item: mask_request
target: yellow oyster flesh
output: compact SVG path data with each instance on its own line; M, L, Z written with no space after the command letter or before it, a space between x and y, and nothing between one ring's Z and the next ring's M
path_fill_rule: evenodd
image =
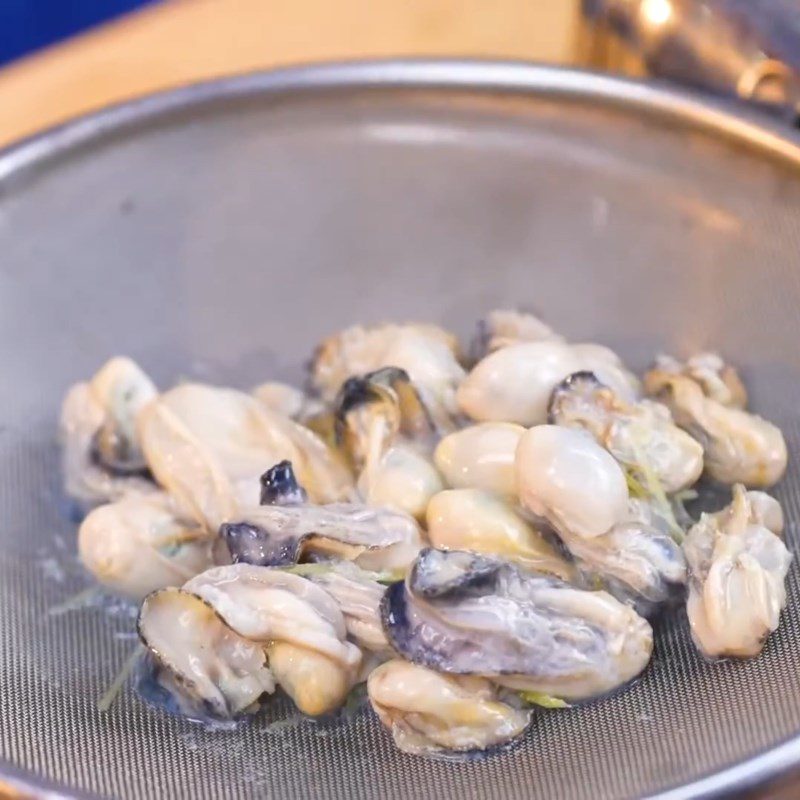
M563 558L535 527L526 521L498 496L478 489L445 490L432 498L427 509L427 529L429 541L435 548L465 550L499 556L515 563L526 569L548 573L570 581L575 575L574 567Z
M675 492L688 488L698 480L703 469L703 448L695 439L673 423L669 410L664 406L651 400L627 401L589 372L579 372L568 377L553 391L549 406L549 420L557 425L585 429L626 468L646 483L644 476L653 476L666 492Z
M505 497L516 497L517 487L515 468L515 456L518 443L525 430L522 426L503 422L487 422L468 426L445 436L438 444L434 453L435 465L449 486L455 488L474 488L493 492Z
M499 700L496 690L488 680L476 677L447 675L395 658L376 668L368 678L369 701L381 720L391 731L396 744L401 750L418 755L429 755L448 751L459 752L485 749L508 742L523 733L530 721L530 711L515 708Z
M341 705L353 683L362 660L360 649L346 639L346 627L343 615L334 599L322 589L304 578L278 570L242 564L211 569L189 581L183 589L206 601L234 632L251 641L264 642L276 681L295 701L302 712L314 715L326 713Z
M787 449L782 433L775 425L756 415L734 407L727 406L705 395L700 384L690 378L656 367L645 375L645 390L668 406L676 423L703 444L705 469L713 479L726 484L742 483L749 487L766 488L777 482L784 474L787 463Z
M315 501L326 502L347 496L352 491L352 477L335 455L314 433L291 420L267 409L252 397L234 390L195 384L185 384L166 392L143 410L139 423L140 435L148 462L159 482L213 527L230 518L239 505L258 502L260 493L260 476L273 465L286 459L291 461L303 486Z
M115 591L134 598L141 598L152 591L170 586L180 586L188 579L214 564L214 539L205 527L177 516L167 495L159 493L145 496L127 496L120 500L97 507L81 523L78 536L79 551L82 562L99 581Z
M536 515L547 519L559 531L565 530L579 537L588 539L605 534L616 524L624 520L628 511L628 489L624 473L615 459L586 432L552 425L542 425L531 428L521 437L516 454L516 470L520 501L522 505Z

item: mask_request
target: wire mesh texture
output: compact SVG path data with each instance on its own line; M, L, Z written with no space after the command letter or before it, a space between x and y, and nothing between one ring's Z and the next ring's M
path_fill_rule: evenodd
M46 139L0 157L0 299L0 636L0 761L69 794L130 798L450 798L590 800L650 796L750 758L800 733L800 589L796 562L788 575L789 602L780 629L757 660L708 664L696 655L683 612L658 620L654 662L636 684L608 699L570 710L541 713L519 747L469 764L428 761L399 753L369 710L356 712L348 722L300 720L280 702L249 726L233 731L208 731L151 709L126 688L105 713L97 703L134 648L132 609L104 595L72 610L63 604L90 585L75 557L76 525L61 494L55 420L64 391L115 353L131 354L164 386L185 376L247 388L269 378L302 381L303 363L320 337L356 321L432 319L466 336L481 313L498 306L532 307L570 338L608 343L640 370L657 353L717 348L742 367L754 408L783 427L792 457L800 451L800 270L800 175L791 148L737 137L636 106L548 89L540 71L533 89L394 82L319 88L303 78L302 90L262 91L254 78L246 90L205 91L202 101L168 104L156 113L132 114L119 126L102 117L85 137L71 129L50 135L66 146L48 148ZM789 546L797 549L800 514L800 471L794 461L777 493L787 513Z

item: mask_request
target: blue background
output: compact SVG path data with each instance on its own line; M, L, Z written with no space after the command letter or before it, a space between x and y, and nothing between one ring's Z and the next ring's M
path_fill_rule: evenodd
M0 0L0 65L35 49L55 42L110 18L155 1L151 0Z

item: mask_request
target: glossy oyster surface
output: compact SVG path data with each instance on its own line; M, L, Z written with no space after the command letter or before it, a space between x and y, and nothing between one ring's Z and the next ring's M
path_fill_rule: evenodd
M191 593L176 588L166 588L148 595L143 602L138 621L139 636L160 667L168 672L172 679L169 686L179 694L179 705L189 713L221 720L231 719L241 714L257 711L261 695L274 693L275 681L267 663L267 657L263 647L234 632L208 603Z
M313 356L306 389L268 380L249 392L192 382L160 392L133 360L115 357L65 397L61 422L66 490L85 508L95 507L78 530L79 555L95 578L113 591L143 600L137 630L148 651L138 671L141 696L170 711L206 723L251 717L278 687L306 714L317 717L357 703L365 687L373 708L405 752L436 758L470 758L478 752L499 752L524 733L531 717L527 702L557 709L622 687L646 671L654 644L649 618L685 597L694 641L707 658L755 656L779 622L791 556L781 536L789 521L777 500L762 490L781 478L787 463L786 445L779 428L747 410L747 392L736 370L714 352L699 353L683 362L660 356L642 384L613 350L596 342L571 342L526 311L497 310L488 314L466 359L454 335L433 324L354 325L326 339ZM731 505L696 522L690 514L700 473L734 487ZM704 506L706 483L697 486Z
M516 450L525 428L519 425L502 422L486 422L467 426L442 438L435 449L434 456L435 465L449 486L453 488L472 488L485 490L507 497L517 496L517 486L515 467Z
M522 505L534 514L547 520L560 532L566 531L578 537L588 539L608 533L614 526L626 518L628 511L628 488L624 472L616 460L585 431L551 425L542 425L531 428L520 438L515 461L519 498Z
M108 361L88 382L78 383L69 390L62 405L60 420L60 437L62 445L62 468L66 493L87 507L122 497L126 493L149 493L157 490L149 474L135 424L141 411L158 393L154 384L135 362L125 357L115 357Z
M500 699L496 688L490 681L478 677L443 674L400 659L394 659L376 668L368 678L368 692L371 705L383 723L390 730L398 748L413 755L440 756L444 754L486 750L509 742L523 733L530 723L532 712L511 706Z
M308 579L322 587L336 602L344 617L347 633L359 647L383 657L391 657L393 652L382 628L380 613L380 606L386 586L375 579L376 573L361 569L355 563L343 561L332 563L322 570L309 572Z
M709 658L724 656L752 657L760 652L768 635L778 627L780 614L786 603L785 579L792 557L780 537L766 526L760 508L743 486L738 485L733 488L733 501L726 509L715 514L704 514L688 533L684 547L690 570L689 593L687 608L693 639L702 653Z
M332 402L346 380L352 376L364 374L387 367L397 367L407 372L416 387L417 386L438 424L447 427L456 411L455 393L465 374L458 360L458 342L452 335L435 325L414 323L402 325L354 326L326 339L317 350L311 364L311 384L324 400Z
M515 423L526 427L546 423L549 401L553 389L569 375L582 370L592 371L604 382L626 399L633 398L638 388L638 383L612 351L599 345L589 344L572 345L558 341L536 341L510 345L489 354L475 365L459 387L457 397L460 410L471 419L479 422L496 421Z
M631 499L627 518L613 526L608 533L590 540L562 531L560 537L575 560L578 569L591 584L598 583L618 599L631 605L643 616L648 617L658 611L661 606L682 596L687 577L686 561L682 549L668 528L658 522L642 500Z
M214 565L215 537L194 521L177 516L169 497L161 492L144 496L129 495L120 500L97 507L81 523L78 535L79 554L83 563L99 582L119 593L139 599L153 591L171 586L179 587L189 578Z
M251 391L251 395L271 411L299 422L304 422L325 410L325 406L318 399L311 397L305 392L289 384L275 381L268 381L254 387Z
M754 488L767 488L779 481L785 472L788 456L784 438L779 428L761 417L731 405L725 405L704 392L703 384L683 374L657 366L645 375L645 387L647 392L668 406L676 423L702 444L705 456L705 469L711 478L725 484L741 483Z
M233 482L211 449L195 436L186 424L165 404L154 402L145 408L139 419L139 435L150 467L157 480L174 499L179 514L191 518L211 531L216 531L223 522L235 516L238 504Z
M304 486L316 502L328 502L346 497L352 486L352 477L323 441L307 428L268 408L251 396L235 390L198 384L184 384L164 393L148 408L140 426L149 464L167 487L176 480L175 473L179 471L184 480L191 465L184 462L177 464L173 455L175 438L179 435L201 452L204 463L211 463L230 483L236 504L258 503L260 477L266 468L284 459L291 460Z
M699 479L703 469L703 448L694 438L673 423L669 410L664 405L648 400L629 402L620 397L614 390L603 384L592 372L579 372L568 377L554 389L549 404L548 415L550 423L586 430L624 466L643 481L645 475L652 475L661 485L666 492L676 492L691 486Z
M360 649L346 639L347 631L343 615L334 599L321 588L301 577L277 570L241 564L211 569L195 577L183 589L207 601L231 629L248 640L264 643L270 668L277 682L304 713L314 716L330 712L341 705L353 684L362 660Z
M547 341L564 342L565 338L532 313L513 309L496 309L488 313L486 317L479 321L477 334L470 349L473 360L479 360L489 353L507 346L528 342Z
M510 505L497 495L476 489L455 489L441 492L432 498L427 509L427 532L430 543L438 549L464 550L502 557L528 570L546 573L568 580L575 579L575 568L539 530L515 511Z
M348 641L344 618L335 600L317 585L301 577L278 570L239 564L213 568L189 580L181 590L163 590L145 598L139 620L139 636L158 661L178 677L189 699L207 702L216 677L223 669L218 654L241 653L247 659L237 674L247 690L247 706L240 699L222 704L217 697L212 708L215 717L233 716L256 701L253 692L268 681L261 665L268 665L268 675L290 696L301 711L314 716L332 711L342 704L357 675L362 657L358 647ZM196 673L201 677L202 694L197 688Z
M245 508L237 520L221 525L220 532L227 545L234 562L264 566L290 565L299 561L335 558L354 561L363 568L375 571L405 570L415 557L421 545L421 532L413 518L400 512L358 504L340 504L326 505L301 504L285 506L268 505Z
M432 461L431 452L437 437L436 425L430 412L406 372L392 367L348 379L337 396L336 407L336 435L358 475L356 485L360 498L369 505L393 508L410 514L421 520L431 496L443 488L442 480Z
M389 586L382 605L383 626L393 647L408 660L444 673L487 676L509 687L540 692L568 699L581 699L605 693L635 678L648 664L652 650L652 629L635 611L603 591L583 591L553 577L528 573L507 561L462 551L442 551L423 549L406 581Z

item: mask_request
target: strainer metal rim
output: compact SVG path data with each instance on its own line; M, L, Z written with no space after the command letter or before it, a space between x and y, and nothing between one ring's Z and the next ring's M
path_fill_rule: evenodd
M618 108L633 114L653 116L689 129L700 130L785 162L788 166L800 168L800 134L772 117L737 102L719 99L656 82L644 82L581 70L514 61L429 59L389 60L328 63L251 73L192 84L146 96L81 116L0 149L0 192L15 178L75 149L157 119L206 106L217 100L354 89L425 89L509 93ZM729 796L762 787L795 770L800 773L800 731L788 740L742 762L670 790L650 796L649 800L699 800ZM89 793L70 793L0 758L0 780L16 790L44 798L93 798Z

